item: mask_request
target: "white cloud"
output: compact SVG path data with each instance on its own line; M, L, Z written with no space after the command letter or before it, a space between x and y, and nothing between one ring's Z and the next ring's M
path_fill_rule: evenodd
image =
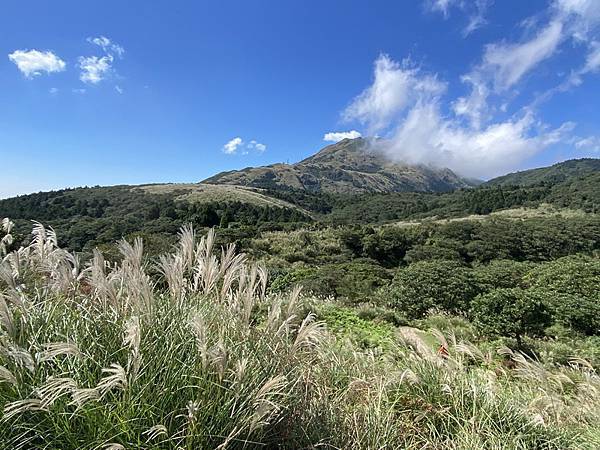
M264 144L260 143L255 140L252 140L248 143L247 148L256 150L257 151L262 154L265 150L266 152L267 146Z
M238 147L242 145L244 141L239 137L237 137L232 139L224 145L222 151L226 154L235 154L237 151Z
M123 94L124 93L124 89L117 85L116 84L115 89L119 94Z
M583 69L586 73L598 71L600 68L600 41L592 41L590 44L590 50L587 56L585 65Z
M474 128L479 129L484 121L488 116L488 110L487 99L489 95L489 90L485 83L480 80L476 75L465 75L460 79L465 83L471 84L472 88L470 96L466 97L459 97L452 105L454 113L458 116L463 116L467 117Z
M49 89L49 93L54 95L58 93L59 89L55 87L53 87Z
M541 63L554 55L566 37L564 30L565 26L562 19L554 17L546 25L534 32L531 38L514 43L502 42L489 44L485 48L482 60L472 71L462 77L462 81L471 85L471 91L469 95L458 98L453 105L454 114L466 117L475 128L479 128L491 117L494 107L490 102L490 97L496 100L500 100L501 105L498 109L506 111L509 104L505 96L511 97L517 94L514 88L525 76ZM535 26L531 20L526 20L529 31Z
M243 139L241 137L237 137L232 139L224 145L222 151L226 154L238 154L238 150L241 155L248 155L251 149L259 153L265 152L268 146L255 140L254 139L245 144Z
M450 8L455 4L460 3L456 0L427 0L425 4L427 9L433 12L437 12L442 13L444 17L448 17Z
M125 52L124 48L120 45L112 41L108 38L104 36L94 38L90 37L86 38L88 42L98 46L102 48L106 54L111 54L116 55L120 58L122 58Z
M600 3L596 0L556 0L553 5L555 15L567 25L568 31L576 40L583 41L588 41L591 34L594 34L600 24Z
M17 50L8 55L9 58L27 78L33 78L34 76L38 76L45 72L46 74L64 71L66 67L66 63L51 51L25 50Z
M115 55L121 59L125 52L123 47L113 42L108 38L103 36L92 38L93 37L86 38L88 42L101 48L105 54L104 56L80 56L78 60L81 71L79 79L85 83L93 84L97 84L108 77L114 71L113 64L115 60Z
M453 8L460 10L461 14L468 16L468 22L462 32L463 36L467 36L487 23L485 16L492 0L425 0L425 6L428 11L435 13L441 13L446 20L450 15L450 10Z
M469 16L469 20L467 26L463 30L463 36L466 37L478 29L487 24L485 16L491 0L474 0L474 10Z
M516 44L491 44L486 47L482 65L477 71L491 74L494 80L494 84L497 90L504 90L513 86L528 72L541 62L554 54L563 38L563 24L559 21L554 21L549 24L530 40Z
M329 142L338 142L344 139L353 139L361 137L361 133L355 130L344 132L329 132L324 135L323 140Z
M553 96L555 93L567 91L573 87L580 86L583 82L583 77L588 74L600 71L600 42L596 41L589 42L589 48L585 63L579 69L571 71L571 72L567 79L559 85L546 92L541 98L541 100L545 100Z
M600 152L600 137L596 136L590 136L586 138L575 138L574 143L575 148L580 149L584 149L591 150L595 152Z
M389 105L389 98L397 98L400 91L404 92L407 86L413 86L411 93L403 96L401 101L392 102L393 107L388 107L385 115L376 107L362 108L356 119L366 123L377 123L386 137L373 143L395 160L412 164L428 164L450 168L464 175L480 177L490 177L515 168L524 160L550 146L565 139L575 125L567 122L558 128L552 129L537 121L533 112L525 109L510 119L499 120L484 124L475 115L467 125L460 118L465 115L469 117L469 108L479 108L479 104L485 103L487 94L484 90L479 94L481 98L458 99L450 103L456 117L444 115L442 97L443 89L415 89L414 86L430 85L433 79L437 86L444 86L435 76L407 70L387 58L386 65L388 72L402 72L400 77L395 73L386 75L389 82L382 84L378 72L380 68L376 63L374 84L368 88L368 105ZM483 89L477 79L465 79L479 89ZM363 92L358 100L363 101L367 97Z
M392 60L386 55L382 55L375 61L374 72L374 80L371 86L362 92L346 109L343 113L343 117L346 121L355 120L368 125L371 131L376 131L384 127L396 115L401 112L417 98L436 96L442 93L446 87L445 83L439 82L435 76L427 75L421 75L419 69L412 67L409 60L404 60L402 64Z
M570 122L557 129L548 130L536 123L533 114L527 113L521 118L491 124L482 130L478 130L462 126L457 122L442 116L437 103L429 103L415 106L400 123L387 142L381 146L390 157L396 160L413 164L429 164L440 167L448 167L464 175L476 177L492 177L516 168L521 162L551 145L561 141L574 126Z
M80 80L84 82L84 83L97 84L108 76L112 68L113 57L110 55L100 57L95 56L85 57L79 57L79 68L81 69Z

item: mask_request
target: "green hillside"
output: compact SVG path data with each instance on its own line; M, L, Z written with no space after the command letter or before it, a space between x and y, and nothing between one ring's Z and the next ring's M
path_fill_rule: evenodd
M551 166L516 172L501 176L488 181L486 185L516 185L525 186L543 183L559 183L567 180L600 172L600 159L588 158L570 160L558 163Z

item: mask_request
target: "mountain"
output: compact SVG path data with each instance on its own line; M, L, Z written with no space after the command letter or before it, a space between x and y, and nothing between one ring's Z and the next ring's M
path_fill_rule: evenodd
M392 162L383 155L372 150L364 138L344 140L324 148L314 155L294 164L276 164L259 167L253 167L220 173L200 182L206 184L222 184L275 189L288 188L313 192L345 193L390 192L443 192L474 186L477 182L460 177L449 169L437 169L423 165L413 166Z
M506 186L510 185L517 186L528 186L538 184L544 182L552 184L561 183L568 180L585 176L600 172L600 159L587 158L581 159L574 159L558 163L551 166L516 172L501 176L488 181L486 185L498 186L499 185Z

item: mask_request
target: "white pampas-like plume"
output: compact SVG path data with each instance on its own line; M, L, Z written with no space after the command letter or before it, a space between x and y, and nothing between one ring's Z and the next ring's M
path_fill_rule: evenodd
M130 351L127 368L130 375L133 379L137 376L141 362L140 346L141 340L141 330L139 316L132 316L125 324L123 344L129 347Z
M157 424L142 433L142 435L146 436L146 442L150 442L163 435L168 435L168 431L166 427L165 426L161 424Z
M324 322L315 322L316 317L314 313L309 313L303 321L299 329L294 343L292 348L295 351L299 350L303 348L317 345L323 338L325 334L325 326Z
M62 377L54 377L50 376L47 380L45 384L35 390L36 395L40 398L42 407L46 408L54 404L62 396L71 394L77 387L75 382L72 378Z
M101 379L96 389L100 392L100 398L104 397L108 392L114 389L125 390L128 384L127 381L127 375L125 370L120 364L114 363L107 368L102 368L102 373L108 374L103 378Z
M5 404L3 411L3 415L2 422L6 422L16 416L28 411L39 411L46 410L42 405L41 400L37 399L25 399L12 402Z
M61 355L69 355L77 357L81 357L81 353L79 349L75 344L69 343L59 342L54 343L48 343L43 345L44 349L36 354L36 360L39 362L43 362L53 360L57 357Z
M9 383L16 386L18 383L16 377L14 376L10 370L3 366L0 366L0 383L5 382L5 383Z

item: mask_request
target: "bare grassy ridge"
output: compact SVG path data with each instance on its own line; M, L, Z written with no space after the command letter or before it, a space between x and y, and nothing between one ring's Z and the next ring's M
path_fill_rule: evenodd
M175 199L179 201L187 201L191 203L232 202L237 201L259 206L265 206L294 209L302 212L310 216L309 212L293 204L261 193L261 189L241 186L188 183L189 184L157 184L137 186L133 188L152 194L179 194Z
M511 368L499 363L496 354L484 352L472 345L438 333L435 338L449 348L449 358L441 358L417 342L417 333L407 340L397 339L386 354L359 351L333 337L311 311L311 301L297 291L281 296L266 295L267 273L230 248L215 250L213 232L199 239L192 228L181 229L179 245L154 264L162 275L159 280L152 279L141 241L118 243L123 257L121 264L109 265L98 252L87 263L58 247L55 233L36 223L31 246L7 254L1 244L0 285L0 449L103 449L303 448L526 449L598 448L600 444L600 377L585 361L573 361L570 366L551 371L520 354L502 348ZM4 221L3 245L10 242L10 221Z

